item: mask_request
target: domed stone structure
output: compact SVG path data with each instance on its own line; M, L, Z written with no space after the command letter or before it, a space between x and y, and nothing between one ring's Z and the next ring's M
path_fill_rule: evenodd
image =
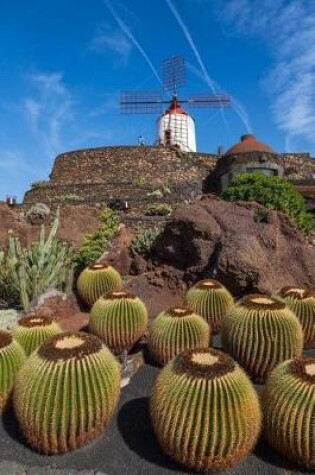
M284 170L278 154L274 152L272 148L265 144L257 140L255 136L251 134L242 135L240 142L234 145L218 160L215 172L215 178L218 187L221 191L225 190L235 175L241 172L249 172L247 173L258 171L269 176L283 176Z

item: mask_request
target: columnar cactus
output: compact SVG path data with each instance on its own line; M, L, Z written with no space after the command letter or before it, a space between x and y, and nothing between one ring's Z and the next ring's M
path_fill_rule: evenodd
M30 356L18 374L14 388L13 399L14 407L17 418L27 443L33 448L45 454L60 454L77 448L93 440L103 429L112 417L119 399L120 389L120 366L112 354L102 343L100 339L92 335L78 332L68 332L56 336L46 342Z
M17 374L24 362L26 358L24 351L18 342L13 339L11 334L0 329L0 411L3 410L10 394Z
M230 308L233 304L233 298L229 291L220 283L218 281L211 279L206 279L199 282L188 291L186 298L188 304L195 312L203 317L211 326L213 333L220 332L222 320Z
M231 466L242 460L253 448L260 433L261 421L261 412L258 397L246 374L231 357L217 350L209 349L195 349L181 353L171 360L161 371L156 381L150 401L150 411L153 427L159 442L164 452L172 458L193 470L203 471L214 470L220 470Z
M116 354L121 354L124 350L129 351L143 335L147 329L148 319L148 315L147 310L144 304L138 297L131 293L123 291L109 292L100 298L93 306L91 310L89 326L91 332L99 336L112 351Z
M20 344L23 348L27 356L28 356L43 343L50 338L62 332L60 326L54 321L51 318L38 315L34 315L21 318L18 322L12 329L12 335Z
M304 334L304 348L315 348L315 292L310 291L299 287L292 287L286 286L279 292L279 296L284 299L287 305L296 315L301 323Z
M166 363L176 355L188 349L201 348L206 348L210 346L211 330L207 322L193 311L183 307L175 307L159 314L151 325L148 341L148 348L154 359L162 365Z
M77 282L77 289L80 297L90 307L105 293L111 291L121 291L122 283L120 274L111 266L99 263L90 266L83 270L80 275Z
M257 382L264 382L269 373L275 366L288 359L301 356L303 347L303 333L302 328L296 316L284 303L267 295L259 294L253 294L244 297L231 309L223 321L222 332L222 341L224 349L236 359Z
M263 405L265 437L271 446L290 459L303 466L315 470L315 426L314 422L315 406L315 358L303 358L286 361L274 369L268 379L263 394L262 401Z

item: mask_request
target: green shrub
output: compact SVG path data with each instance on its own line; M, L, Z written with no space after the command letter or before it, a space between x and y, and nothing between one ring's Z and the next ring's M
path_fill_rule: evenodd
M85 268L92 264L102 255L117 232L120 219L119 215L109 208L105 208L101 213L100 218L101 223L97 230L93 234L87 235L81 247L75 257L75 268L77 273L79 273Z
M142 229L136 233L132 241L131 246L132 251L136 253L144 255L150 252L152 246L154 242L160 233L160 229L156 227L151 227L153 228Z
M146 211L145 214L149 216L166 216L171 214L172 213L172 209L171 206L165 203L160 203L162 204L157 204L149 206Z
M279 177L268 177L258 172L253 173L241 173L236 176L223 194L223 198L229 201L255 201L261 204L267 208L281 211L289 216L300 230L307 232L311 230L314 226L314 221L311 215L307 212L304 199L300 193L287 181L283 178Z

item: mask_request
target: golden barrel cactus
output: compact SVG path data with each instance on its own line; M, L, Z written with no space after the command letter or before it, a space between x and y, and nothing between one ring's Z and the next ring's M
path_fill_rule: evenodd
M9 397L17 374L26 359L25 352L17 341L13 339L12 335L8 332L0 330L0 411L3 410Z
M120 393L120 366L113 355L102 343L100 339L92 335L78 332L68 332L56 336L46 342L30 356L18 374L14 388L13 399L15 412L23 434L28 444L37 451L47 454L60 454L77 448L93 440L103 429L112 417L118 402Z
M309 469L315 470L315 358L300 358L286 361L274 369L267 380L262 397L264 420L264 428L265 436L269 444L284 456Z
M91 310L89 328L92 333L100 337L111 350L116 354L121 354L124 350L129 351L145 333L148 323L148 313L145 304L136 296L132 293L123 291L114 291L106 294L97 300Z
M236 359L257 382L264 382L272 369L285 360L301 356L303 347L303 333L301 325L292 311L281 301L264 294L253 294L244 297L234 306L230 310L224 320L222 330L222 341L224 349Z
M192 310L182 307L174 307L159 314L155 319L150 328L148 342L148 348L151 354L156 361L163 365L175 356L187 349L202 348L207 348L211 343L211 330L207 322Z
M98 263L88 267L81 272L77 282L77 290L80 297L86 305L90 307L105 293L111 291L119 291L122 286L121 276L113 267L105 264Z
M62 332L60 326L54 321L51 318L38 315L31 315L33 316L22 317L12 329L12 335L20 344L23 348L27 356L28 356L43 343L48 339L57 334Z
M250 381L245 373L231 357L217 350L211 349L195 349L181 353L171 360L161 371L155 383L150 401L150 411L153 427L160 445L165 453L178 462L196 471L222 470L239 462L252 450L255 445L260 432L261 422L261 412L258 397Z
M186 298L188 304L195 312L203 317L210 325L213 333L218 333L221 328L222 320L233 304L234 301L232 296L228 290L218 281L211 279L207 279L197 282L188 292Z
M301 323L304 334L304 348L315 348L315 292L305 289L294 286L294 287L285 286L279 293L280 298L284 299L287 305L296 315Z

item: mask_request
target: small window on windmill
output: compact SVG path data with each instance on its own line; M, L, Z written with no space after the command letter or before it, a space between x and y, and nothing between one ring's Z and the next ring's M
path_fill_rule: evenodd
M164 131L165 145L170 146L171 144L171 131L172 130L168 129Z

